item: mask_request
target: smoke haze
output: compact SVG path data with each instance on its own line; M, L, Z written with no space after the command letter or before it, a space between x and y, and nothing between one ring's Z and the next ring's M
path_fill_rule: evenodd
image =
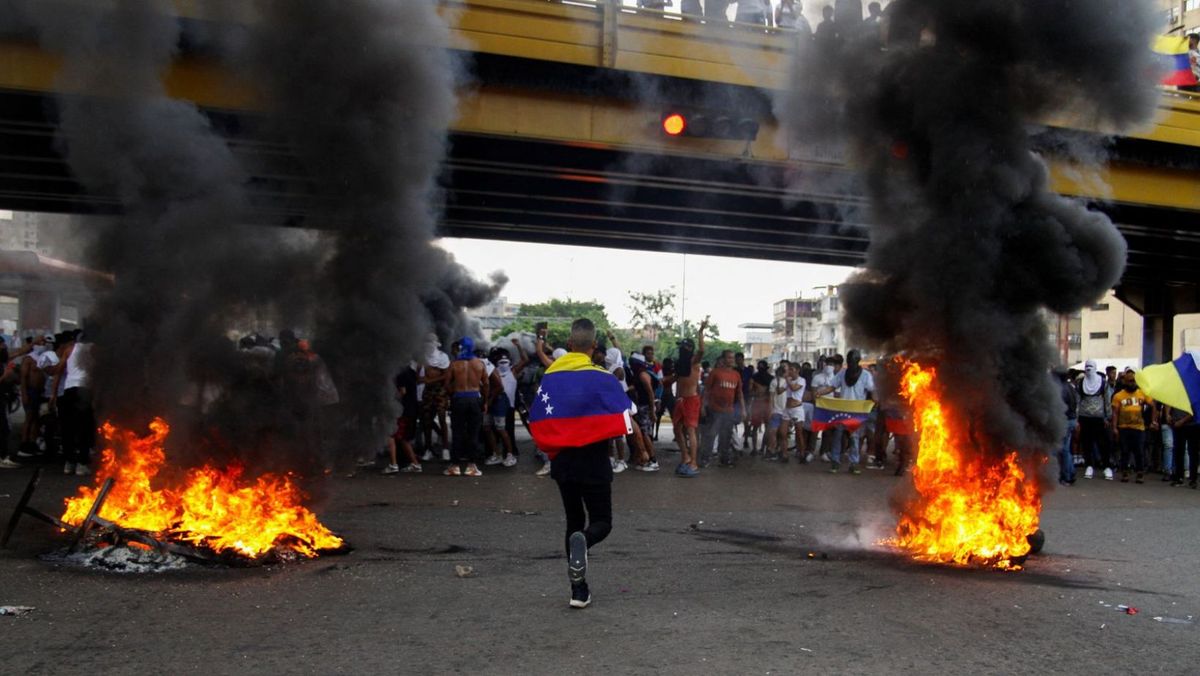
M252 27L212 25L188 39L252 80L269 109L262 125L284 139L318 192L302 224L321 233L252 224L247 191L253 173L195 104L167 97L160 80L180 50L180 25L171 0L125 0L103 7L13 0L7 31L32 30L44 50L62 56L61 95L57 97L59 145L74 174L91 193L115 197L123 214L96 225L87 252L88 265L115 273L115 283L94 308L94 377L99 413L131 426L204 399L194 392L209 385L224 393L213 409L225 415L209 422L223 437L239 439L316 424L257 397L234 391L245 383L226 332L263 322L279 328L306 327L339 387L337 426L324 429L341 462L377 448L395 417L391 376L418 351L425 333L436 329L444 340L472 329L461 310L488 302L506 283L501 273L482 283L433 243L439 198L435 185L456 103L457 68L446 49L448 31L429 0L314 0L260 3L260 19ZM312 438L301 434L290 442L309 444Z
M801 143L836 132L844 134L853 164L862 172L872 208L871 242L866 267L841 289L850 336L880 350L937 359L942 386L975 426L981 448L1045 448L1060 442L1064 426L1058 389L1046 373L1056 361L1039 309L1065 314L1093 301L1118 282L1125 263L1126 243L1106 216L1049 191L1047 165L1033 152L1027 127L1054 115L1109 132L1145 122L1155 108L1154 65L1149 48L1155 17L1149 2L1122 0L974 0L897 0L888 7L887 50L881 50L876 32L841 26L838 41L800 54L790 99L780 108Z

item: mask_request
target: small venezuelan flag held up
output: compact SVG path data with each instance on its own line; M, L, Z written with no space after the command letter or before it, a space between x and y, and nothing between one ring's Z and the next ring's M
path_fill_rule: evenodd
M1158 36L1153 47L1163 65L1166 72L1160 83L1164 85L1177 86L1197 85L1198 82L1190 67L1188 55L1188 42L1186 37L1174 35L1170 36Z
M1194 415L1200 410L1200 351L1190 351L1170 363L1150 366L1135 374L1135 378L1142 391L1154 399L1174 408L1185 411Z
M592 364L588 355L572 352L554 361L545 373L534 399L529 405L530 431L539 449L552 458L563 449L583 446L632 433L632 426L629 416L631 401L620 384L612 374Z
M851 400L828 397L818 397L815 403L814 419L812 423L812 430L820 431L840 426L848 430L853 431L867 421L875 403L870 400Z

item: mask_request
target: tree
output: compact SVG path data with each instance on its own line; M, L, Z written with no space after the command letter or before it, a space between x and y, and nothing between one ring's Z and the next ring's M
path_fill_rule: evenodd
M547 344L553 347L565 347L570 334L571 323L577 318L588 318L597 326L598 337L602 340L603 332L611 329L612 325L603 304L593 301L579 301L553 298L540 303L522 304L515 320L496 331L496 335L504 335L515 332L535 333L536 325L539 321L545 321L547 325Z
M660 333L674 334L676 328L675 317L675 291L674 286L651 293L630 292L630 299L631 303L628 307L631 313L632 328L648 335L650 341L657 343Z
M604 305L595 301L579 301L553 298L541 303L522 304L517 317L528 318L535 317L548 319L553 318L564 320L568 323L579 318L588 318L602 331L612 328L611 321L608 316Z

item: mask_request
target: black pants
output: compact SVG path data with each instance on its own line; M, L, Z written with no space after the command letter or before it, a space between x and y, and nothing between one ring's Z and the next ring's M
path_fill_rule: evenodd
M1188 456L1189 483L1197 484L1197 471L1200 467L1200 425L1193 424L1174 429L1173 468L1172 480L1183 481L1183 467L1185 452Z
M509 407L506 414L504 432L510 439L512 451L514 457L519 457L517 441L515 435L515 418L516 416L515 407Z
M584 483L559 481L558 485L566 517L566 527L565 546L569 555L569 539L571 534L578 531L584 532L589 549L605 539L612 530L612 510L611 483Z
M11 434L11 430L7 408L0 412L0 440L0 459L9 457L9 442ZM4 405L1 400L0 405ZM27 411L26 415L30 415Z
M79 387L67 389L58 399L57 406L60 420L63 452L66 462L85 464L90 464L90 453L94 444L96 427L89 389Z
M1143 473L1144 469L1142 448L1145 440L1145 430L1131 429L1119 429L1120 457L1120 466L1123 471L1128 471L1131 463L1139 475Z
M1079 417L1080 451L1084 458L1087 466L1097 470L1101 470L1112 466L1110 451L1110 434L1103 418L1087 417Z
M482 458L481 446L479 440L482 427L483 413L480 397L454 397L451 404L451 454L453 463L478 463Z

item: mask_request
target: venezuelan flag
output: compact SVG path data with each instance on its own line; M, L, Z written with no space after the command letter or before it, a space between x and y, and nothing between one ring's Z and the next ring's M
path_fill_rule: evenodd
M1134 375L1142 391L1154 399L1174 408L1182 410L1195 415L1200 409L1200 351L1190 351L1170 363L1149 366Z
M870 400L852 400L829 397L818 397L815 403L814 419L812 423L812 430L819 431L839 426L848 430L853 431L867 421L875 403Z
M1175 35L1171 36L1158 36L1153 47L1164 67L1166 74L1160 82L1164 85L1177 86L1196 85L1198 82L1190 67L1188 52L1188 39Z
M530 430L538 448L552 458L561 450L585 446L633 432L629 414L632 402L616 378L604 369L593 365L588 355L572 352L554 361L544 375L534 400L529 405Z

